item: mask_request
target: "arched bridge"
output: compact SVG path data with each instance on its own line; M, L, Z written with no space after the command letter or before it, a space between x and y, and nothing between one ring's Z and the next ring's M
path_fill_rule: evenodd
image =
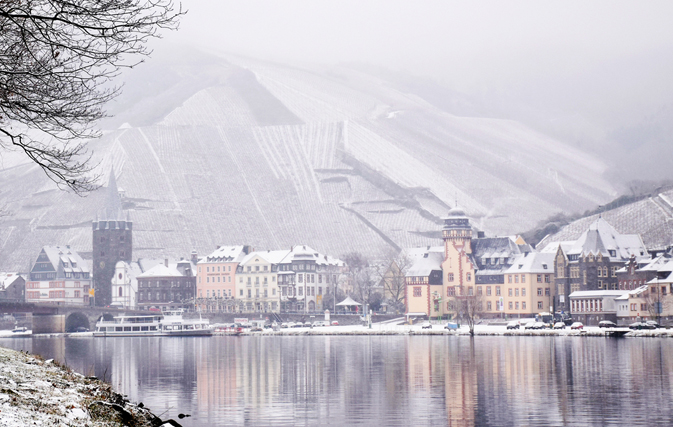
M4 302L0 301L0 313L15 314L28 313L32 313L32 327L33 333L58 333L75 331L76 328L81 327L91 330L95 327L95 324L101 316L111 317L123 314L134 314L147 315L148 311L142 311L126 310L114 308L89 306L65 305L50 303L34 303Z

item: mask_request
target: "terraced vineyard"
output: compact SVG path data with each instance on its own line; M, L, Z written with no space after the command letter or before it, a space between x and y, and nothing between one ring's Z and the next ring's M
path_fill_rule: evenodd
M212 68L202 64L198 70L165 71L182 77L151 96L138 96L116 117L116 127L91 144L105 182L112 169L123 192L123 202L134 222L134 257L187 256L193 248L203 255L218 245L249 244L258 249L277 249L303 243L334 256L357 250L374 256L390 248L436 245L442 216L458 201L481 229L500 236L517 232L560 210L575 211L592 207L613 197L613 188L601 178L606 166L588 155L512 121L450 115L376 77L344 68L307 70L253 61L212 59ZM26 271L42 244L69 244L85 255L91 251L90 222L101 208L105 195L96 193L84 198L58 192L39 170L26 162L7 164L0 172L0 201L9 213L0 219L0 269ZM142 86L130 80L129 87Z

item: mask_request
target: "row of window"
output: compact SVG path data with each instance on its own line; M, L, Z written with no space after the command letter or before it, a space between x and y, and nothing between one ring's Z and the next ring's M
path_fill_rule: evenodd
M259 298L261 296L260 289L255 289L255 297ZM252 289L248 289L247 292L247 298L252 298ZM268 289L264 289L263 292L263 297L267 298L269 296L268 293ZM244 297L244 290L242 289L241 288L239 297ZM272 296L276 296L276 289L272 287Z
M147 280L147 281L143 280L139 280L139 288L166 287L183 287L188 289L192 287L192 284L188 281L183 282L179 281L156 280L156 281Z
M592 299L590 300L572 300L571 306L572 312L601 312L603 308L602 299Z
M526 288L508 288L508 296L511 297L526 296ZM551 291L549 287L543 289L540 286L537 290L537 296L551 296ZM446 296L453 296L457 295L456 288L455 286L451 286L447 288ZM492 293L492 286L486 286L486 295L491 297ZM495 286L495 295L500 297L501 293L501 286ZM467 287L467 295L473 295L473 287ZM482 295L482 290L483 286L477 286L477 295ZM416 295L416 289L419 289L419 293L421 288L414 288L414 296L421 296L421 294Z
M178 293L170 292L158 292L147 291L147 294L143 290L139 294L138 302L149 301L182 301L183 297L183 294L179 292ZM187 295L185 293L185 298Z
M467 282L471 282L472 278L472 274L469 272L467 272L466 275L466 280ZM454 274L450 272L448 274L448 280L449 282L453 282L454 280Z
M643 312L647 312L648 308L646 303L641 303L640 306L640 311ZM631 303L630 306L630 311L638 311L638 304L636 303Z

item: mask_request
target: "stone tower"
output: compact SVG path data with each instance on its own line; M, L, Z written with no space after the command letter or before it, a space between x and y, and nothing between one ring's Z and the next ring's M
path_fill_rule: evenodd
M124 217L118 188L116 182L114 171L111 170L107 191L107 195L104 208L99 212L98 217L92 224L93 236L92 242L93 256L93 277L95 293L95 303L99 306L108 306L111 302L111 283L115 270L115 266L118 261L123 261L130 263L132 259L132 222L128 216Z
M461 208L455 207L449 211L448 216L444 220L444 225L442 231L442 235L445 246L445 254L448 254L448 245L452 245L467 254L471 254L472 250L471 246L472 230L469 219Z

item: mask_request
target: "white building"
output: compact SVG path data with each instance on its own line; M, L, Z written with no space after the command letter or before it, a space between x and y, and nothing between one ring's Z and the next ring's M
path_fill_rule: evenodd
M132 309L137 309L136 303L138 287L137 276L142 273L139 264L134 262L130 264L120 260L116 265L114 275L111 282L112 297L111 298L111 306Z

